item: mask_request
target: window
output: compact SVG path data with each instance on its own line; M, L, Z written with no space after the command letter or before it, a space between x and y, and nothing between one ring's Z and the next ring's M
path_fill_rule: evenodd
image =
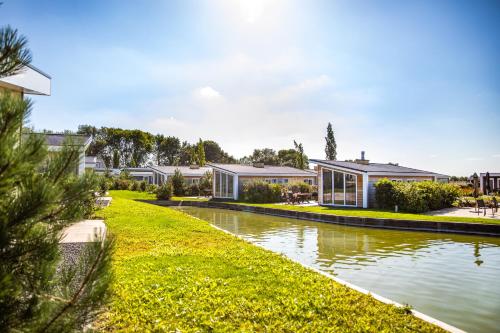
M355 206L357 203L357 176L353 174L345 173L344 172L327 170L323 169L322 174L323 204L329 204L351 206Z
M312 179L304 179L304 183L311 185L312 185L313 182Z
M215 170L214 175L215 197L226 198L232 198L234 194L233 188L234 182L234 177L235 176L220 172Z
M268 178L264 179L265 182L275 184L284 184L288 183L288 179L284 178Z
M334 172L334 204L340 205L344 205L345 203L345 196L344 177L344 173L336 172Z
M326 204L331 204L332 202L332 171L323 169L322 171L323 193L323 203Z
M220 178L221 174L219 171L215 171L214 174L214 183L215 191L214 195L215 197L219 197L221 196L220 185Z
M227 175L227 197L233 197L234 180L234 176L232 175Z
M356 205L356 178L354 175L350 174L345 174L345 205Z

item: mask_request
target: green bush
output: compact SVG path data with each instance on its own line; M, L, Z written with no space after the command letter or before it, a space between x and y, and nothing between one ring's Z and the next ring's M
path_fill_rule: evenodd
M202 195L204 195L211 194L212 190L213 187L211 186L213 185L212 180L212 172L210 171L208 171L201 177L199 185L200 193Z
M132 181L130 188L130 190L135 191L139 191L140 189L140 185L138 181Z
M113 181L111 188L111 189L116 190L129 190L131 186L131 180L123 178L114 178Z
M451 207L455 201L460 197L460 189L455 185L445 183L441 183L429 181L417 182L393 182L386 179L382 179L375 184L376 191L375 196L378 208L393 209L397 205L399 210L414 213L419 213L431 210L436 210Z
M426 199L423 192L416 185L415 187L416 182L409 183L405 182L395 182L394 187L394 199L395 201L393 207L397 205L399 210L406 212L419 213L424 212L429 210Z
M375 197L378 207L384 209L390 209L394 208L395 202L395 193L394 186L395 182L393 182L387 179L380 179L375 185Z
M156 193L158 188L158 185L154 184L147 184L146 187L146 191L149 193Z
M294 183L290 183L285 186L285 187L287 191L291 191L294 193L312 193L313 191L313 186L310 185L304 182L296 182Z
M98 180L98 184L99 190L100 195L105 195L106 193L110 188L110 186L112 182L108 177L103 176L99 176Z
M170 181L166 182L157 188L156 192L156 196L158 200L170 200L171 196L172 198L173 191L173 187L171 182Z
M146 191L148 183L145 181L141 181L139 184L139 190L143 192Z
M200 194L200 188L198 184L194 183L189 186L188 186L186 190L186 194L190 196L199 196Z
M270 184L265 182L259 181L254 182L248 182L243 185L243 191L242 196L244 201L255 203L271 203L280 202L284 199L282 199L283 186L278 184Z

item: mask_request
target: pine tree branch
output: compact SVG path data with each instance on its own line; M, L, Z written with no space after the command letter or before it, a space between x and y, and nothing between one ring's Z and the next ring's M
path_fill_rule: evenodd
M42 332L46 332L49 327L56 321L67 311L73 306L75 305L78 299L85 288L90 281L92 276L96 269L98 264L103 256L105 250L105 246L100 248L98 255L91 268L87 273L79 288L70 301L39 331Z

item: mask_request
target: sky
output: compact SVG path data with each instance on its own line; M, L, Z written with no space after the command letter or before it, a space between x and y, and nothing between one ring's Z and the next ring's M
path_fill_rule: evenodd
M254 148L293 149L293 140L303 143L308 158L324 159L326 125L331 122L335 131L339 160L358 158L362 150L372 162L388 162L451 175L469 175L475 172L500 172L500 1L401 1L231 0L191 1L46 1L4 0L0 10L0 25L10 24L28 37L34 65L52 76L52 96L35 96L30 125L37 129L74 130L81 124L138 129L175 136L194 143L199 138L215 140L228 152L236 157L251 154Z

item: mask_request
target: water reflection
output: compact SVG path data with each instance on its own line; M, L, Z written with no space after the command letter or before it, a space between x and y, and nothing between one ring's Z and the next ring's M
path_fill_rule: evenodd
M338 276L343 279L400 302L410 304L419 310L446 322L471 332L500 332L500 242L499 238L417 232L412 232L343 226L233 211L190 207L181 207L185 212L208 221L221 228L278 253L282 253L293 259Z

